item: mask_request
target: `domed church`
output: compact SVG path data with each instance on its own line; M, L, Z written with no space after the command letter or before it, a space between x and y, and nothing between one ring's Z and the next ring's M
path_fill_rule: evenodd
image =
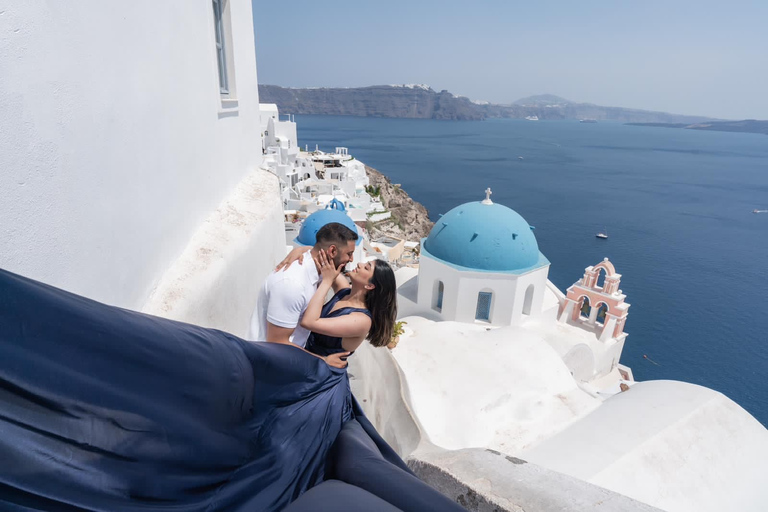
M443 321L484 322L494 326L514 325L529 317L541 315L550 263L539 250L533 229L522 216L506 206L493 203L490 198L491 190L487 188L485 200L466 203L452 209L436 222L428 237L422 241L417 302L420 307L433 309Z

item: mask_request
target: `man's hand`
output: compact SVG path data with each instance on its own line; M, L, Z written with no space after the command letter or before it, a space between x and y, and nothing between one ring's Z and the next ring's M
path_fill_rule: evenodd
M348 363L345 359L352 353L348 352L341 352L339 353L332 354L323 358L328 365L333 367L342 369L347 367Z

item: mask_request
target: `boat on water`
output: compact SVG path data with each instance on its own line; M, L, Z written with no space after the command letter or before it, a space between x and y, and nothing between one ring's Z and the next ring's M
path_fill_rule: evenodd
M598 122L597 120L593 119L586 118L584 119L580 119L579 123L588 123L593 124Z
M599 232L594 236L599 239L606 239L608 238L607 229L602 230L604 231Z
M525 117L526 120L531 121L537 121L539 120L538 116L534 115L533 116L529 116Z
M755 209L751 212L755 214L760 213L768 213L768 209L759 210L761 209L759 209Z

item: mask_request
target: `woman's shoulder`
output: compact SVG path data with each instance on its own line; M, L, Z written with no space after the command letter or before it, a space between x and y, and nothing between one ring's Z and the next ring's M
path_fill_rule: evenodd
M345 297L350 294L351 290L351 288L347 287L348 288L343 288L339 290L335 293L331 299L331 301L337 301Z

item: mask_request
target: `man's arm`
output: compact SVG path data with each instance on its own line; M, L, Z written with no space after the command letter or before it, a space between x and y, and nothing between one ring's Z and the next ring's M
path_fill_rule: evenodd
M344 352L324 357L312 353L299 346L292 343L290 339L306 306L304 302L302 286L293 280L283 277L270 285L269 301L267 305L267 341L295 347L323 360L329 365L338 368L347 368L346 358L350 352ZM272 274L271 278L278 274Z
M323 360L329 365L338 368L346 368L347 364L346 358L350 355L350 352L345 352L333 354L325 357L312 353L301 347L292 343L289 338L293 333L296 327L281 327L267 321L267 332L266 341L274 343L287 344L295 347Z
M290 338L298 324L306 305L303 296L303 288L302 284L282 273L276 273L269 276L269 293L266 310L266 326L265 341L280 343L290 343Z

